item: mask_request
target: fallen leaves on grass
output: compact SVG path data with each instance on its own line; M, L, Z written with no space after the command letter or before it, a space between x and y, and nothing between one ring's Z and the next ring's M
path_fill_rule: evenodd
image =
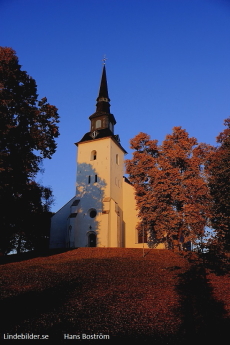
M1 300L1 309L4 314L11 308L11 317L5 319L3 324L5 332L31 332L41 334L55 334L61 337L64 333L81 334L103 333L111 336L148 336L159 335L163 337L178 334L182 325L181 299L177 287L183 274L190 269L190 262L182 255L165 250L145 250L145 257L142 257L142 249L106 248L80 248L75 250L52 256L36 258L21 262L7 264L0 266L1 284L2 295ZM215 276L209 275L209 279L213 285L217 298L224 298L229 291L229 281L227 277L221 282L223 297L220 296L221 291L218 286L220 282Z

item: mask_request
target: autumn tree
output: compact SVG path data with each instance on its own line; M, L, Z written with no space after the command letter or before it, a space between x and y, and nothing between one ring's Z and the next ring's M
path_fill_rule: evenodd
M56 107L48 103L46 98L38 99L36 81L28 75L26 71L21 70L15 51L10 48L0 47L0 202L1 206L0 221L0 251L6 253L14 247L16 242L19 250L23 239L24 243L30 236L35 224L36 215L41 213L45 203L46 196L49 195L49 199L52 199L51 191L39 185L35 181L36 175L41 168L41 164L44 158L51 158L56 149L56 144L55 139L59 135L57 123L59 118Z
M217 142L219 145L213 153L210 158L206 166L209 171L209 182L210 192L213 200L212 205L212 210L211 223L213 228L216 232L216 236L215 240L220 248L230 250L230 118L227 118L224 122L224 124L227 128L220 133L217 138Z
M210 196L206 181L207 177L204 167L207 158L212 150L211 146L204 144L198 144L197 139L189 136L187 132L180 127L174 127L172 134L166 136L166 138L160 146L157 140L151 140L149 135L141 133L131 140L131 147L134 151L132 160L126 160L126 167L131 182L135 189L137 206L141 222L139 226L149 230L150 237L154 238L155 243L165 242L167 246L174 249L181 248L183 243L187 241L192 241L203 236L205 226L207 225L209 217Z

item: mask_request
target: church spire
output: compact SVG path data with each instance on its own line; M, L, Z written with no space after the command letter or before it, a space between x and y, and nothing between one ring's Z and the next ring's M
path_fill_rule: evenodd
M110 103L109 105L110 100L108 94L108 90L107 81L105 63L103 66L101 81L99 90L99 94L97 98L96 111L97 112L101 112L110 113Z
M105 62L105 58L103 59L104 63L103 66L101 79L100 84L98 98L97 96L96 112L89 117L90 121L91 121L90 132L94 132L95 130L100 131L102 131L106 130L106 136L113 134L114 134L114 126L116 123L115 117L110 112L110 101L108 93L108 89L106 73Z
M105 138L112 138L113 142L114 140L118 146L122 149L124 153L128 153L124 149L120 144L120 140L118 135L114 135L114 127L116 123L116 120L113 114L110 113L110 101L108 93L108 89L106 73L105 62L106 58L104 56L103 62L103 66L101 79L100 83L99 92L97 99L96 110L89 118L90 122L90 131L83 136L83 138L78 142L82 142L100 139Z

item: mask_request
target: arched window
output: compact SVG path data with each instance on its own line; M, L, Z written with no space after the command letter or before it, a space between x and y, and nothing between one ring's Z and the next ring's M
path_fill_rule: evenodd
M96 128L100 128L101 126L101 120L97 120L95 126Z
M97 151L95 150L94 149L91 153L91 160L96 160L97 158Z
M119 165L119 156L120 155L116 154L116 164Z

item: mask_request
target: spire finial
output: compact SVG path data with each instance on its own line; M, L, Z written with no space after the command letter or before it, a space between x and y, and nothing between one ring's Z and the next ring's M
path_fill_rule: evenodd
M106 63L106 59L107 60L105 53L103 58L102 62L103 60L103 65L107 64Z

